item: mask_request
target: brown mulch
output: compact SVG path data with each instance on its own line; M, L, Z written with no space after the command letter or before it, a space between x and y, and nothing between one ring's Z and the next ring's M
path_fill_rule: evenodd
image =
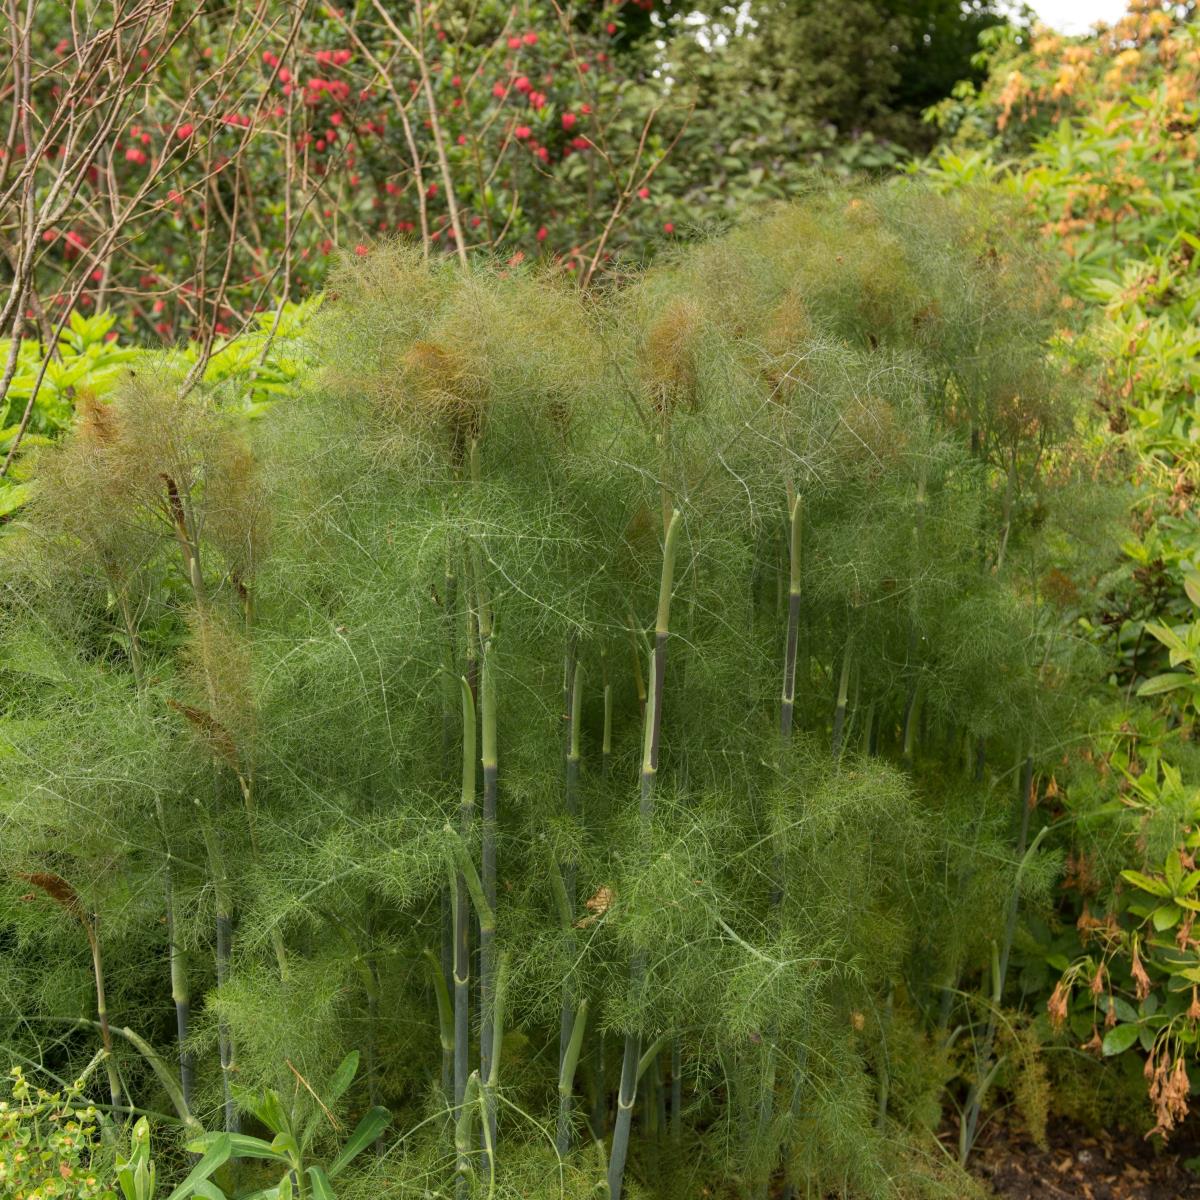
M1200 1171L1184 1167L1183 1162L1200 1154L1200 1122L1189 1121L1177 1130L1166 1148L1137 1134L1114 1131L1094 1134L1065 1123L1050 1124L1047 1150L1038 1149L1019 1129L998 1124L985 1131L974 1157L973 1172L1002 1200L1200 1200Z

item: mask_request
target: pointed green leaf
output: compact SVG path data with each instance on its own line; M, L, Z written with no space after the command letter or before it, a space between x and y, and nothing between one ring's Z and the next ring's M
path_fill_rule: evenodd
M308 1168L307 1174L311 1180L313 1200L337 1200L330 1181L325 1171L319 1165Z
M1153 879L1136 870L1123 870L1121 874L1122 878L1143 890L1157 896L1165 898L1171 896L1171 891L1163 881Z
M1187 685L1192 682L1192 676L1185 673L1164 673L1151 678L1140 686L1137 693L1138 697L1145 697L1163 694Z
M385 1108L376 1105L365 1114L337 1156L329 1166L326 1173L331 1180L368 1145L374 1142L391 1121L391 1113Z
M324 1098L327 1105L332 1105L343 1095L353 1081L358 1069L360 1058L358 1050L354 1050L347 1054L331 1076L326 1086Z
M188 1151L194 1153L203 1153L219 1138L226 1138L230 1141L232 1157L240 1158L262 1158L287 1163L287 1157L274 1150L271 1145L262 1139L248 1135L236 1134L210 1133L194 1140L185 1147Z
M212 1135L209 1146L200 1159L184 1179L168 1196L166 1200L183 1200L194 1193L196 1185L204 1181L229 1159L232 1151L230 1135L222 1133Z

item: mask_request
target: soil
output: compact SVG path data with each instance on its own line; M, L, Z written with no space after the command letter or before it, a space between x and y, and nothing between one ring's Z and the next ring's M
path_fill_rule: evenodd
M1200 1155L1200 1121L1190 1120L1176 1130L1167 1146L1134 1133L1112 1132L1090 1133L1068 1124L1050 1124L1047 1150L1038 1149L1020 1130L999 1124L986 1131L975 1156L974 1173L1002 1200L1200 1200L1200 1161L1191 1170L1183 1163Z

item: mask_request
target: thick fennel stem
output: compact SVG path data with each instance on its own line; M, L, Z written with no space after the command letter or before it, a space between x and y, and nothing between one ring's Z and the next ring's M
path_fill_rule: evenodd
M181 1092L185 1106L191 1111L194 1086L194 1069L192 1055L187 1043L190 1019L190 990L187 972L186 954L179 941L178 922L170 852L168 851L164 885L166 902L170 976L172 997L175 1010Z
M215 956L216 978L218 989L228 980L232 954L233 922L233 907L229 882L217 835L200 803L196 801L196 806L200 813L200 825L208 857L216 901L216 952ZM240 1123L233 1092L233 1077L236 1073L235 1048L227 1022L222 1018L218 1023L218 1048L223 1080L225 1132L234 1133L240 1131Z
M583 1040L588 1011L588 1000L584 997L573 1013L571 1030L560 1060L558 1088L559 1101L556 1131L556 1150L561 1159L568 1154L571 1144L571 1123L574 1080Z
M564 808L569 821L574 822L578 814L578 794L581 757L581 723L583 672L572 649L567 658L567 688L568 746L565 765ZM576 900L576 867L574 861L565 861L560 866L564 902L568 916L564 926L564 956L569 964L574 959L575 943L572 921ZM575 1028L575 985L570 975L564 980L560 1016L559 1071L561 1076ZM560 1156L565 1155L570 1147L570 1124L572 1097L570 1091L564 1096L560 1089L557 1145Z
M483 783L481 861L484 901L492 916L490 924L480 921L480 1077L483 1084L483 1150L490 1174L495 1169L491 1159L495 1144L495 1107L491 1089L487 1086L492 1074L495 969L494 918L497 895L496 871L497 844L497 795L496 704L493 639L494 619L481 559L481 545L475 544L470 548L480 648L480 734ZM481 454L478 439L473 439L470 446L469 467L471 486L477 489L482 486Z
M113 1112L119 1112L123 1106L123 1093L113 1054L113 1045L107 1007L104 979L103 962L97 927L97 917L85 913L79 913L91 951L98 1020L105 1057L105 1066Z
M438 1014L439 1036L443 1059L443 1077L446 1073L446 1063L450 1064L452 1072L455 1037L453 1004L450 995L450 991L443 973L440 957L434 954L432 950L426 948L423 952L430 962L433 969L432 977Z
M977 1059L979 1078L970 1091L960 1127L959 1161L964 1167L974 1145L985 1092L995 1070L992 1060L997 1024L997 1015L1005 987L1009 959L1015 935L1019 909L1021 879L1027 864L1045 832L1040 833L1032 846L1028 846L1028 834L1033 801L1033 764L1031 756L1026 756L1022 766L1020 787L1018 799L1016 858L1018 866L1009 899L1002 944L998 951L993 947L993 998L982 1046Z
M455 612L457 580L448 556L444 577L441 601L443 612L443 688L441 746L443 768L448 778L452 772L455 750L457 708L459 704L454 669ZM454 931L452 893L455 883L451 884L441 892L440 968L443 978L443 988L448 992L453 987ZM453 1080L453 1038L448 1053L443 1046L442 1072L441 1081L443 1093L448 1097L452 1096Z
M796 663L798 650L802 568L802 502L789 483L788 492L789 516L789 596L785 642L784 679L780 718L781 743L785 754L792 741L794 708ZM764 1141L774 1119L776 1059L775 1030L770 1030L765 1049L766 1058L759 1105L759 1142ZM771 898L772 908L778 913L783 901L784 889L784 866L781 853L775 853ZM758 1200L765 1200L769 1186L769 1166L758 1171L751 1187Z
M469 1075L470 920L470 907L466 874L461 865L455 874L451 896L454 931L453 977L454 997L453 1076L458 1173L455 1192L461 1197L467 1196L469 1163L458 1137L458 1129L463 1124ZM468 843L473 831L476 782L476 722L474 698L470 682L464 676L461 681L462 725L462 751L459 831L461 840Z
M648 835L654 807L654 795L659 759L662 708L671 597L673 588L675 560L682 521L679 511L673 510L664 541L654 646L650 660L650 685L645 712L642 762L640 776L639 817L644 830ZM618 1092L617 1111L608 1168L609 1200L620 1200L639 1076L640 1036L635 1030L625 1034L621 1077ZM645 970L644 956L636 953L630 965L630 990L636 993L640 989Z
M497 801L496 707L491 617L486 600L481 596L480 607L481 661L480 696L481 720L481 761L483 776L482 833L481 844L483 897L494 918L489 927L480 921L480 998L481 1018L480 1075L485 1084L491 1079L495 972L495 930L494 917L497 893L496 867ZM495 1138L495 1107L491 1090L485 1086L484 1099L484 1138L494 1150Z
M835 760L840 758L842 753L852 660L852 650L853 640L851 635L847 635L841 667L836 704L833 722L831 745L832 755Z
M801 558L802 502L797 496L791 501L789 519L789 582L787 627L785 645L784 671L780 719L781 735L785 743L790 742L794 718L795 690L801 596Z

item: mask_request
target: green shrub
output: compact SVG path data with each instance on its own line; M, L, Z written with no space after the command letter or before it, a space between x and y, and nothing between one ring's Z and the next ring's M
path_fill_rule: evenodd
M380 1168L397 1191L456 1187L460 1195L560 1195L560 1188L668 1195L732 1180L763 1196L773 1179L847 1196L964 1194L952 1168L912 1177L942 1102L963 1102L971 1130L998 1070L996 1019L1020 912L1043 904L1054 861L1042 856L1034 768L1053 761L1075 713L1076 647L1044 582L1083 512L1072 449L1073 386L1043 361L1056 294L1002 213L909 187L818 193L604 295L584 295L541 273L429 263L400 243L343 262L311 333L317 371L307 392L249 425L222 389L182 394L171 372L138 372L38 459L35 496L4 540L2 862L8 873L52 872L73 889L105 965L108 1011L181 1064L170 1098L181 1114L235 1134L269 1091L291 1098L290 1128L312 1128L319 1159L346 1118L384 1104L403 1133ZM54 1051L69 1062L88 1038L94 967L62 933L66 913L4 892L6 995L77 1031ZM318 1089L350 1050L362 1051L364 1078L326 1122ZM116 1071L134 1104L159 1095L162 1067L116 1047ZM28 1012L3 1012L11 1041L29 1042ZM993 1005L961 1002L982 971Z
M0 1192L17 1200L50 1200L55 1197L73 1200L116 1200L114 1161L111 1146L104 1145L101 1114L84 1093L84 1079L67 1086L60 1092L51 1092L32 1086L20 1068L10 1070L8 1097L0 1101Z
M1195 399L1195 317L1200 288L1195 230L1200 213L1196 176L1200 27L1168 5L1139 0L1122 20L1092 37L1068 40L1043 29L1027 47L1004 33L991 34L988 83L941 104L934 115L955 138L930 173L946 187L972 186L991 178L1020 200L1060 250L1065 287L1063 326L1054 342L1054 358L1067 369L1087 366L1099 379L1091 425L1094 457L1120 468L1129 484L1119 496L1129 515L1119 561L1097 560L1082 591L1067 589L1062 597L1104 657L1105 705L1093 719L1094 738L1062 759L1055 788L1072 830L1066 929L1049 931L1031 955L1032 973L1043 993L1058 978L1049 1000L1051 1016L1079 1045L1108 1056L1139 1049L1147 1055L1158 1129L1168 1133L1186 1108L1188 1065L1194 1062L1200 1006L1193 1000L1200 977L1200 947L1192 937L1194 830L1200 811L1196 741L1197 653L1200 648L1200 512L1194 500L1200 478Z

